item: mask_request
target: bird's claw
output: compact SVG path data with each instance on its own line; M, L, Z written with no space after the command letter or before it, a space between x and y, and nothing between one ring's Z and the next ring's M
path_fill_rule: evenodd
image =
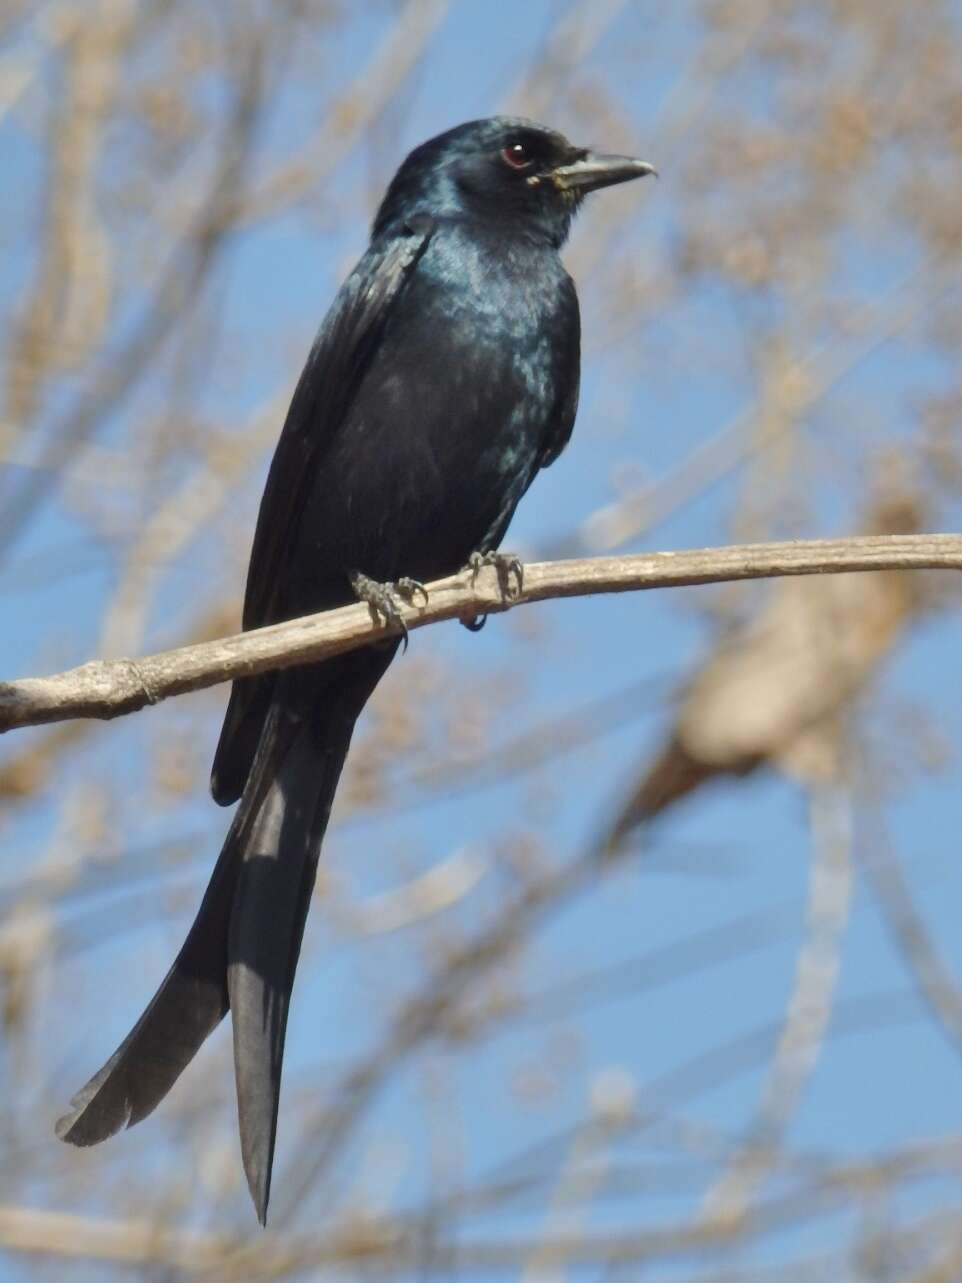
M469 558L468 567L472 572L472 583L476 580L481 569L492 565L496 570L500 589L504 600L517 600L523 591L524 567L520 558L515 554L490 551L486 552L474 551ZM515 582L512 586L512 576Z
M472 573L472 583L475 582L481 569L487 566L495 567L502 596L507 601L519 599L523 589L524 568L521 559L516 554L474 551L468 559L467 567ZM488 616L483 614L467 619L462 619L461 623L470 631L477 632L483 628Z
M423 584L405 576L394 582L379 582L355 570L349 576L352 589L358 600L368 604L375 622L382 620L386 626L397 627L402 639L402 650L408 649L409 631L400 607L401 601L414 605L420 596L422 606L427 604L428 594Z
M423 583L410 577L405 576L398 579L394 587L397 593L407 602L412 605L416 605L419 597L421 606L427 606L429 595Z

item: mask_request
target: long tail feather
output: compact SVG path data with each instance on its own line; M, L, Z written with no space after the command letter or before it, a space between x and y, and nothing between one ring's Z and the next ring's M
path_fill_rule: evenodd
M229 1008L224 964L231 897L227 883L232 879L234 860L225 847L193 928L157 993L130 1034L100 1071L71 1099L71 1110L57 1121L56 1134L64 1141L80 1146L93 1145L146 1117L167 1094L178 1077Z
M393 656L397 644L351 654L316 669L296 670L280 676L242 798L197 916L178 957L140 1020L112 1057L72 1100L72 1110L56 1123L58 1137L77 1146L92 1145L141 1120L157 1106L227 1011L232 1011L239 1122L243 1163L258 1217L265 1223L276 1132L284 1043L291 993L322 840L356 719Z
M96 1144L149 1115L165 1096L229 1008L227 976L228 942L232 908L242 863L240 858L256 818L265 780L270 778L285 747L278 739L276 719L266 727L259 754L257 777L233 820L196 917L181 950L143 1015L111 1058L71 1100L71 1110L57 1121L55 1131L60 1139L80 1147Z
M261 1223L266 1219L277 1122L285 1035L293 983L321 845L357 714L357 691L352 698L325 709L323 728L302 727L271 785L245 850L234 898L228 945L228 987L232 1014L235 1068L242 1156L251 1194Z

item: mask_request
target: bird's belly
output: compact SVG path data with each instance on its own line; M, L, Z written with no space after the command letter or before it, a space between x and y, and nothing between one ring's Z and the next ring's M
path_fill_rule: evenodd
M348 431L326 460L306 513L303 530L321 565L357 569L381 581L407 575L425 581L459 570L473 550L489 546L505 527L537 467L544 425L530 401L525 384L502 369L482 391L449 367L440 387L410 373L408 378L398 377L398 387L381 386L379 397L365 396L353 411Z

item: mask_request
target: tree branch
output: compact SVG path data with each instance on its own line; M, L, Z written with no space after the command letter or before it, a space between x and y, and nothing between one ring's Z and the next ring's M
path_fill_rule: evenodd
M915 569L962 569L962 535L935 534L908 536L885 536L743 545L707 549L536 563L525 566L523 591L508 599L502 596L495 568L483 568L476 576L468 570L428 585L428 604L404 607L403 616L409 630L445 620L501 612L514 606L547 599L793 575ZM245 676L328 658L399 631L374 620L367 605L356 604L218 640L175 649L138 659L97 660L55 675L0 683L0 733L17 727L78 718L110 719L175 695Z

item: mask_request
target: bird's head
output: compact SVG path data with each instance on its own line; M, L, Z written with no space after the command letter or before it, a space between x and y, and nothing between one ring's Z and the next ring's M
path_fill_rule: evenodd
M386 232L418 212L438 217L467 216L489 222L506 233L514 233L560 246L566 238L572 216L588 192L656 172L649 163L624 156L603 154L571 144L563 135L523 118L497 117L462 124L420 145L404 160L389 187L374 222L374 236Z

